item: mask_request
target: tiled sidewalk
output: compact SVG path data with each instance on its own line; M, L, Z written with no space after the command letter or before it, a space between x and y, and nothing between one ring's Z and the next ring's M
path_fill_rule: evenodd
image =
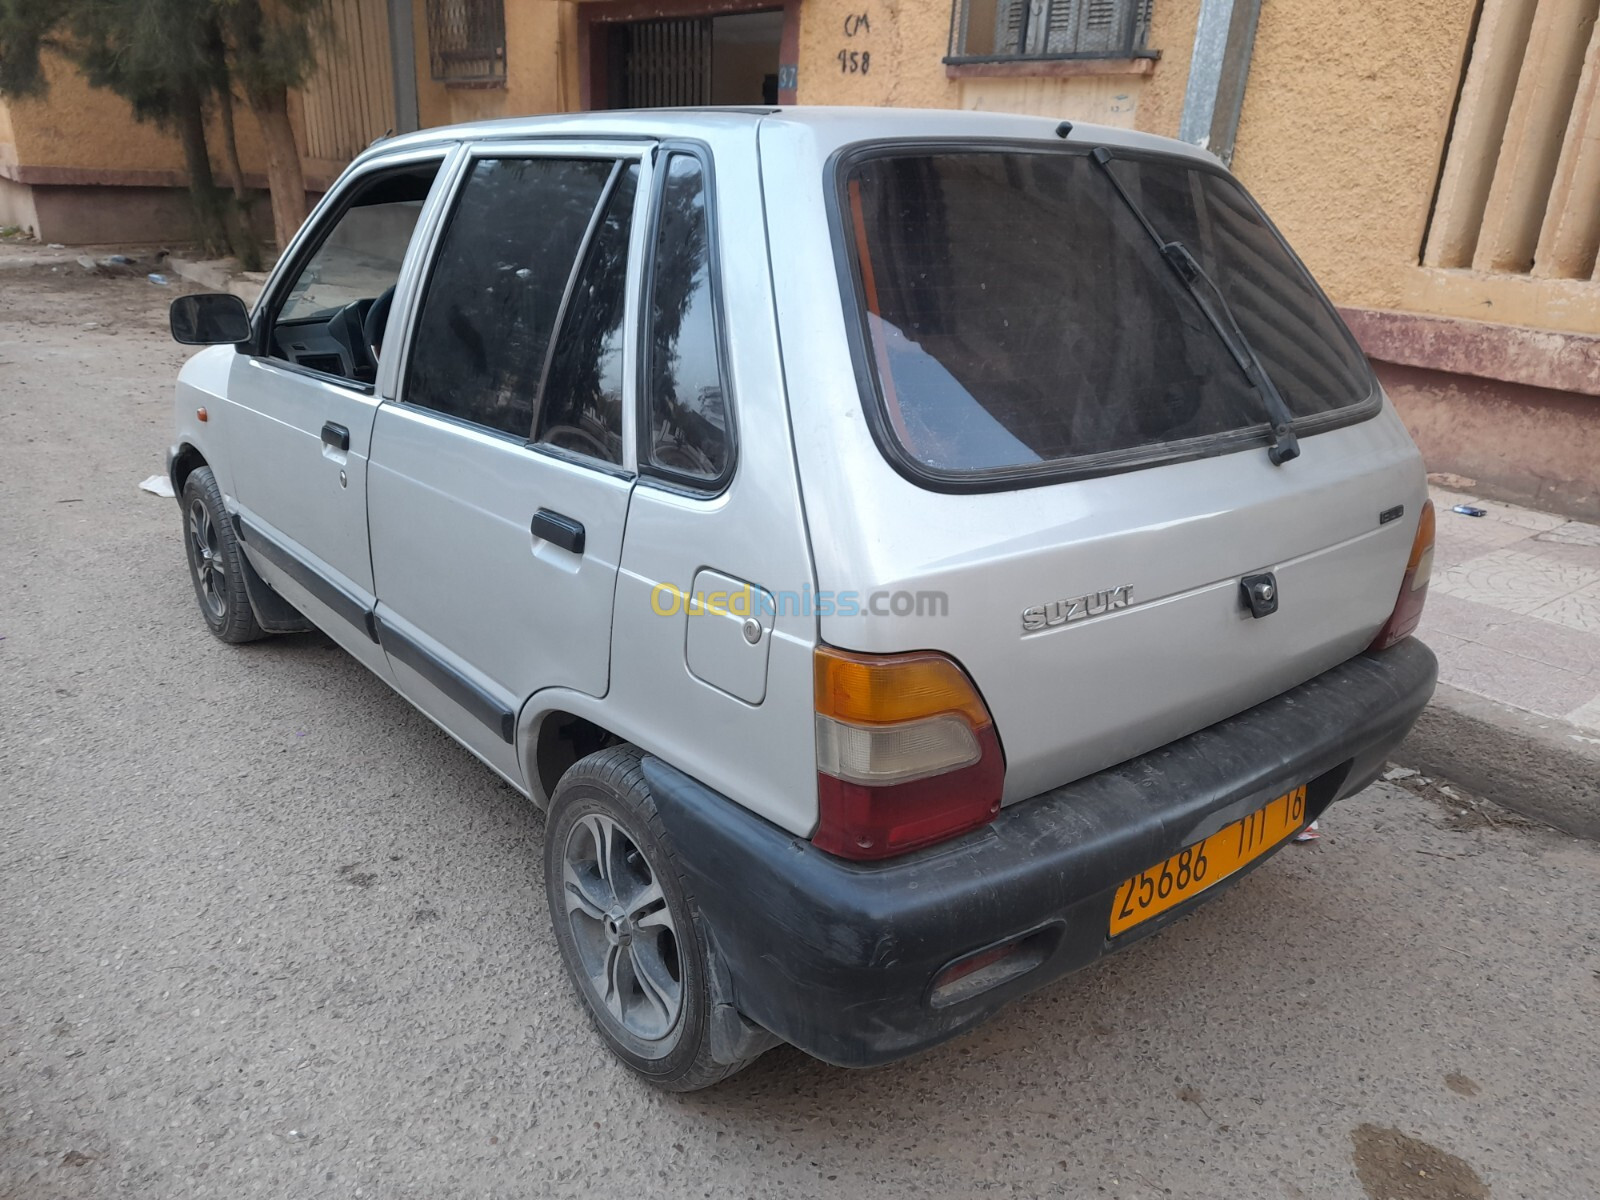
M1545 716L1562 719L1587 730L1600 731L1600 526L1433 488L1438 525L1433 575L1419 635L1439 656L1441 682ZM1450 511L1458 503L1488 510L1481 519Z

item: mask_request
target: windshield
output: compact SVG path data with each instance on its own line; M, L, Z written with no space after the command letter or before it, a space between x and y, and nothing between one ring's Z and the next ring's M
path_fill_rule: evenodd
M1252 445L1267 434L1262 396L1135 215L1086 153L954 150L888 153L856 160L845 168L845 202L882 411L893 437L915 464L945 474L1045 469L1071 460L1145 461L1221 438ZM1236 182L1219 172L1185 160L1117 157L1108 167L1163 240L1182 242L1211 277L1296 424L1356 411L1373 398L1375 385L1365 360L1315 284Z

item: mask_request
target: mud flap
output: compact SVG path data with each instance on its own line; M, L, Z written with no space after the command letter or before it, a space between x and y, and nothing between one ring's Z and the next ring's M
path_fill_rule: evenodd
M316 627L266 582L255 569L242 542L240 546L246 592L257 623L263 631L276 634L311 631Z

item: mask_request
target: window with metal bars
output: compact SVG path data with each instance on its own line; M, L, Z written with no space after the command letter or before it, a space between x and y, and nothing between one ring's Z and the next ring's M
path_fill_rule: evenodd
M449 82L491 82L504 80L506 71L506 42L503 0L426 0L431 77L435 80Z
M977 62L1022 59L1123 58L1148 56L1146 46L1153 0L954 0L948 62Z

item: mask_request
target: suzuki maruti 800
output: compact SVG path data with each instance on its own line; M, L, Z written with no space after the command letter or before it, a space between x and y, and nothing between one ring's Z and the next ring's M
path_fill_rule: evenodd
M1413 633L1430 573L1433 522L1418 452L1336 311L1243 187L1209 154L1159 137L1025 117L943 112L772 109L583 114L430 130L378 143L354 161L284 253L253 312L229 295L176 300L173 334L204 349L179 374L171 467L200 614L225 643L318 627L547 813L543 875L559 953L601 1039L640 1076L675 1090L714 1084L780 1041L840 1066L883 1064L953 1037L1015 998L1167 925L1267 858L1336 801L1370 784L1432 693L1436 663Z

